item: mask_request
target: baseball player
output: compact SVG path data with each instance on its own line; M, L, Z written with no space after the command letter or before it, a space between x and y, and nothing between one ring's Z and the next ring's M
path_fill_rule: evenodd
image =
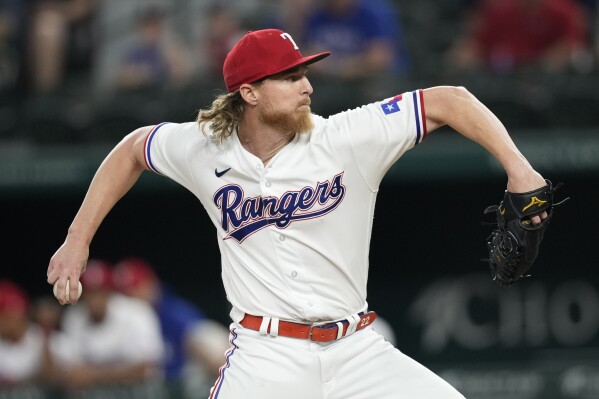
M500 121L465 88L439 87L407 92L326 118L310 113L310 101L313 90L307 76L308 66L328 56L328 52L304 57L290 35L277 29L248 32L228 54L223 69L227 93L216 97L210 109L200 111L197 122L160 124L138 129L123 139L102 163L63 244L50 261L47 278L62 293L67 279L78 281L88 256L90 242L102 220L145 170L170 177L197 196L215 225L222 258L222 279L231 306L230 348L210 395L210 399L265 398L357 399L372 398L463 398L455 389L424 367L396 349L370 327L377 317L366 301L369 244L375 202L381 180L389 168L406 151L420 144L432 131L446 124L491 152L507 171L509 190L522 193L545 185L545 181L518 151ZM539 224L541 215L534 215L534 222Z

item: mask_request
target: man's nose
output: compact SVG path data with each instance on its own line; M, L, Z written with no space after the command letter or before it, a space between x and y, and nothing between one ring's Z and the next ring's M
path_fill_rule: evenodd
M306 94L311 95L313 92L313 88L310 83L307 77L304 77L303 79L302 94Z

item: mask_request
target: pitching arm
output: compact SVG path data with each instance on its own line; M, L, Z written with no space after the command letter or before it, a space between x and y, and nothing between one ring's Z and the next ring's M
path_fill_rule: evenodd
M423 94L426 113L426 126L430 132L444 125L448 125L459 133L482 146L498 160L505 170L508 176L508 190L515 193L530 191L546 185L545 181L541 175L535 171L513 142L506 129L499 119L482 103L466 89L462 87L439 86L423 90ZM538 216L533 218L533 222L539 222Z
M146 167L143 154L144 142L152 127L142 127L128 135L112 150L99 167L92 181L80 208L68 230L66 238L63 244L51 258L47 271L47 282L51 284L58 283L58 300L61 304L65 304L65 288L67 280L70 280L70 293L71 303L76 303L78 283L80 275L84 272L89 254L89 246L98 228L106 216L116 203L130 190Z

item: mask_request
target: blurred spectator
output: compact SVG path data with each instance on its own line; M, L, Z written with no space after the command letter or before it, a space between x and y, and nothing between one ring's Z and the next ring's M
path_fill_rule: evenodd
M588 69L589 58L588 53L587 22L579 4L571 0L511 0L497 1L479 0L477 7L468 19L464 37L458 40L448 55L448 66L460 70L488 69L493 72L506 73L530 68L556 72L564 71L572 67L576 69Z
M330 76L336 76L347 79L371 77L380 74L393 71L403 55L398 53L399 33L399 22L396 11L391 4L381 0L372 1L362 0L326 0L315 11L308 20L305 31L305 39L310 52L318 52L328 48L335 56L330 61L312 66L310 70Z
M233 46L245 33L240 26L240 22L235 14L231 9L221 5L215 5L209 12L209 17L207 23L207 28L203 38L204 46L204 56L206 59L206 72L211 76L220 78L222 75L222 67L226 56Z
M158 320L150 307L142 301L113 292L112 270L109 264L99 260L90 260L86 271L81 278L84 292L79 303L66 309L63 320L63 333L56 335L51 346L58 381L67 388L77 390L82 389L104 387L120 383L134 384L160 381L160 367L164 351Z
M137 38L123 56L118 74L117 86L122 89L157 88L172 86L179 87L190 79L192 70L183 45L172 35L166 30L163 12L156 9L151 9L144 12L137 21Z
M0 388L12 387L38 381L43 374L46 354L43 333L39 327L29 321L29 299L26 293L16 284L7 280L0 280Z
M305 41L306 34L305 30L308 19L313 12L315 7L315 0L284 0L278 3L278 7L274 9L274 14L265 25L270 27L282 30L290 34L295 40L303 42Z
M165 375L170 382L182 382L187 396L192 397L197 397L208 392L218 373L219 367L225 363L224 353L229 348L228 335L228 330L217 322L207 319L199 309L177 295L163 283L159 279L151 265L143 259L131 257L119 261L115 268L115 283L118 289L126 294L143 300L152 305L158 314L167 351L165 362Z
M30 54L31 84L36 92L49 92L59 87L63 82L66 76L87 76L90 71L94 44L93 31L93 19L96 6L96 0L34 0L32 4L32 10L30 40Z
M0 94L12 91L17 84L22 63L25 32L25 12L26 6L22 0L0 0Z
M63 308L59 304L54 296L43 296L36 299L33 303L31 313L32 318L42 330L45 337L50 338L53 334L61 329L61 325L63 312Z

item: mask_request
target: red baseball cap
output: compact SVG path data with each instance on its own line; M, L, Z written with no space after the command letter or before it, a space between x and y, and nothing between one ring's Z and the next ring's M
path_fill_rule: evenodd
M85 273L81 275L80 281L81 281L83 287L87 289L104 290L113 290L112 266L108 262L98 259L90 259L88 262Z
M21 287L9 280L0 280L0 314L11 313L22 315L26 315L29 308L29 300L27 294L21 288Z
M133 257L129 257L118 262L115 266L114 275L113 273L115 287L120 291L126 293L142 284L149 282L157 282L158 278L149 262L141 258Z
M237 89L243 84L254 82L268 76L273 75L300 65L307 65L318 61L330 55L330 51L303 57L298 47L289 34L277 29L265 29L256 31L249 31L231 50L224 61L223 70L224 80L229 93Z

